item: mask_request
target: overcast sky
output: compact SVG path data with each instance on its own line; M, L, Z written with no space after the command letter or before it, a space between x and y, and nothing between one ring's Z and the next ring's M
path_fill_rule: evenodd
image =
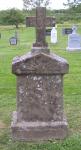
M23 0L0 0L0 10L2 10L14 8L23 9ZM63 3L64 2L68 1L66 0L51 0L52 2L51 8L52 7L54 9L60 9L64 8Z

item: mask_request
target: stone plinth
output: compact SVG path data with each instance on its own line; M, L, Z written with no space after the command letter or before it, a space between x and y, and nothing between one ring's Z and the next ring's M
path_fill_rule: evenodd
M36 53L30 53L20 57L16 57L13 61L12 66L12 71L17 77L17 111L13 113L13 118L11 126L13 139L17 140L36 141L54 139L62 139L66 137L67 135L67 123L63 110L63 75L69 72L68 71L69 66L66 60L54 54Z

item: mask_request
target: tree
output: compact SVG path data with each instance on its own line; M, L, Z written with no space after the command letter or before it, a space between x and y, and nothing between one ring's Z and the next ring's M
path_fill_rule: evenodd
M14 9L9 9L11 10L6 11L6 13L3 17L3 22L5 22L5 24L15 25L16 27L17 29L19 24L19 23L23 23L24 19L24 17L21 11L17 9L18 10Z
M80 3L81 5L81 0L67 0L67 3L62 3L66 6L69 6L70 8L73 7L77 7Z
M50 0L23 0L24 8L28 10L29 9L35 8L36 7L45 6L45 7L49 5L50 4Z

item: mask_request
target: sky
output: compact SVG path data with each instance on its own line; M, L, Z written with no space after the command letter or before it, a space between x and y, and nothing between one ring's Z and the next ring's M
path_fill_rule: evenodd
M23 0L0 0L0 10L4 10L13 8L22 9L23 9ZM52 3L51 8L54 9L60 9L64 8L63 3L64 2L66 2L66 0L51 0Z

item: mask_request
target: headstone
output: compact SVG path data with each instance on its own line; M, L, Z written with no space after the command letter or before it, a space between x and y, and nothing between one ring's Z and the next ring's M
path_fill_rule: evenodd
M51 29L46 29L46 36L51 36Z
M9 39L10 45L17 45L17 38L16 37L12 37Z
M51 43L55 43L53 44L57 43L57 31L55 27L53 27L51 31Z
M48 49L47 44L45 40L45 31L46 9L43 7L37 7L36 10L36 32L36 42L37 43L33 44L33 48L35 49L23 56L14 58L13 62L12 63L12 71L17 77L17 111L13 112L13 117L11 126L12 132L12 136L14 140L32 141L36 141L54 139L62 139L66 137L68 132L67 121L64 115L63 104L63 75L68 72L68 64L66 60L56 55L51 53Z
M73 30L72 35L71 33L68 37L68 47L66 49L70 51L79 50L81 50L81 36L80 35L76 33L77 28L74 26L73 25Z
M62 30L62 34L65 35L72 34L73 31L72 28L63 28Z

